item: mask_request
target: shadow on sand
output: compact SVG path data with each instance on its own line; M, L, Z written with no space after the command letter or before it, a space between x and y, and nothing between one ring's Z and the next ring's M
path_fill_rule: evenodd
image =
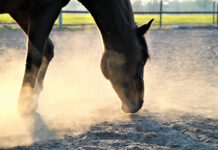
M217 133L218 120L207 118L202 117L204 116L196 116L189 114L184 114L174 120L168 121L162 121L158 118L158 114L153 114L144 111L144 114L138 114L132 115L130 121L121 121L105 122L92 126L89 131L76 137L66 135L64 139L63 138L64 143L73 144L73 148L94 149L121 149L119 148L128 149L188 149L197 150L201 149L204 150L208 149L212 150L216 150L218 145L218 131Z
M36 149L34 148L33 147L34 143L38 143L41 141L47 141L51 139L55 139L56 137L56 131L50 129L42 117L38 112L37 112L32 115L27 117L27 116L22 118L23 124L26 128L27 126L28 135L26 134L18 135L11 137L4 137L0 139L0 142L4 142L4 143L0 143L5 147L9 147L9 145L3 144L5 143L9 143L7 144L13 145L13 143L16 145L28 145L32 142L32 146L17 146L13 148L1 148L0 146L0 150L11 150L28 149L28 150L32 148L32 149ZM15 127L17 126L15 125L14 125Z
M32 125L30 125L30 132L32 136L33 141L34 143L38 141L45 140L49 138L55 138L56 136L56 131L54 130L49 129L49 128L46 123L43 119L40 114L36 112L33 116L34 117L30 118L32 121ZM29 121L29 119L25 120L28 121Z

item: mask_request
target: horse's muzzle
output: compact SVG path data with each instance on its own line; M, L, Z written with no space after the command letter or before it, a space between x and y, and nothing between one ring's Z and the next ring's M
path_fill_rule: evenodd
M137 112L142 108L143 104L143 100L141 98L138 103L134 104L127 104L129 105L125 104L122 104L121 110L122 108L123 112L128 113L136 113Z

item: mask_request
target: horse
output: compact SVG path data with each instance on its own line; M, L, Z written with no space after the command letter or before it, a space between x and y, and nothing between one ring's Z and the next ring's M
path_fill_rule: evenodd
M112 86L120 99L122 103L121 109L126 113L135 113L139 111L143 105L144 89L143 73L146 62L149 58L148 48L144 35L149 29L153 21L153 18L146 24L139 27L136 25L130 0L78 0L81 4L85 6L94 19L103 39L104 51L101 61L101 69L104 76L111 82ZM37 106L37 100L43 88L43 81L49 64L54 56L54 45L49 36L55 21L57 19L62 8L68 4L70 0L0 0L0 13L8 13L17 23L26 35L28 39L27 44L27 53L25 71L17 105L19 114L22 116L27 116L36 112Z

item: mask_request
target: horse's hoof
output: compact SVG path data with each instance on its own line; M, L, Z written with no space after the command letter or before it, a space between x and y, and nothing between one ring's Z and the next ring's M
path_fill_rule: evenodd
M19 100L18 103L17 108L18 106L18 112L21 117L26 117L34 115L36 112L37 106L37 102L33 100L24 100L26 101Z

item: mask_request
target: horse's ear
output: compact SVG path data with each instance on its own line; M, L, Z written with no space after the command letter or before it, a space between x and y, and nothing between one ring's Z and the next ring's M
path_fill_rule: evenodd
M149 29L151 25L154 20L155 19L151 19L148 23L141 26L137 29L138 34L140 35L144 35Z

